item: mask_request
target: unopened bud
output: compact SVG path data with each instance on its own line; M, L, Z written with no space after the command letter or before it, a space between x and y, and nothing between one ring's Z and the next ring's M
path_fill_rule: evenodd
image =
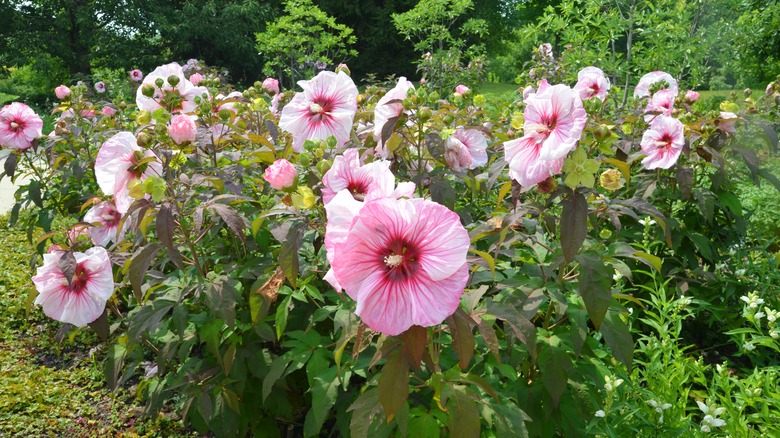
M347 65L342 63L338 65L335 70L336 73L343 72L349 76L351 73Z
M405 98L402 102L403 107L405 110L409 110L413 108L414 106L414 104L411 98Z
M147 83L142 86L142 93L145 97L149 97L150 98L154 96L154 92L155 90L153 85Z
M230 118L232 112L230 110L226 109L221 109L218 114L220 119L222 120L226 120Z
M149 134L145 132L142 132L138 134L137 139L137 145L145 148L149 146L151 144L152 138Z
M165 82L162 78L157 78L155 81L155 85L159 88L161 88L164 86Z
M318 171L321 175L325 175L330 169L332 164L329 160L322 160L317 163L316 167Z
M743 92L745 97L749 97L752 93L752 90L750 88L746 88Z
M178 84L180 80L178 76L174 75L170 75L167 79L167 81L170 85L174 87Z
M141 110L137 115L136 120L138 124L146 124L150 123L151 119L151 113L145 110Z
M418 112L418 116L420 120L424 122L428 120L432 117L432 113L429 107L424 107Z

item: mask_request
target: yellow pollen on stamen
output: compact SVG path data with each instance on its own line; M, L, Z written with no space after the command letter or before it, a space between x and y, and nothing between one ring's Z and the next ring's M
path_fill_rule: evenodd
M403 259L403 256L395 254L390 255L384 258L384 263L390 268L394 268L398 266L402 263Z
M319 104L312 102L309 107L311 113L315 114L319 114L323 112L323 108Z

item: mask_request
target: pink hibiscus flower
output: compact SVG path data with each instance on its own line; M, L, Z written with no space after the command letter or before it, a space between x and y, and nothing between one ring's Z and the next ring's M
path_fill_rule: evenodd
M162 107L169 109L174 113L182 112L187 113L192 112L196 109L195 97L208 95L208 90L204 87L197 87L185 77L181 66L176 62L158 67L146 77L137 91L136 102L138 109L153 112ZM154 91L152 96L148 97L143 94L143 89L148 86L153 87ZM179 80L175 85L171 85L168 81L169 76L174 76ZM158 79L162 79L163 87L158 87L155 83Z
M127 131L118 133L103 143L96 158L95 167L95 174L98 184L103 192L108 195L113 195L117 210L122 214L126 213L133 201L129 194L128 184L134 179L144 180L150 175L162 175L162 165L152 151L144 150L137 145L137 141L133 134ZM137 164L146 157L156 157L154 161L139 165Z
M520 183L524 191L545 180L552 176L560 173L565 159L564 157L553 160L545 160L540 157L540 153L541 145L529 136L509 141L504 143L505 159L509 164L509 171L510 177Z
M674 109L674 104L676 96L676 93L668 89L664 89L657 92L650 98L644 111L644 118L647 123L650 123L658 114L669 116L671 116Z
M265 169L264 178L275 190L285 190L293 187L296 181L297 175L297 171L291 162L285 159L277 159L274 163Z
M650 95L650 89L653 84L661 81L665 82L665 88L671 90L676 97L678 90L678 82L669 74L662 71L653 71L643 76L635 88L633 96L636 98L649 97Z
M103 93L105 92L107 88L105 83L102 81L100 81L94 84L94 86L95 90L99 93Z
M678 120L672 117L662 115L658 115L653 121L649 129L644 134L641 143L641 150L647 156L642 161L642 165L647 169L654 169L658 168L667 169L676 163L681 153L684 143L684 125Z
M578 81L574 88L574 90L578 92L581 99L583 100L595 97L599 98L602 102L605 101L607 93L611 86L609 79L604 74L602 70L596 67L590 66L581 70L578 74Z
M87 230L93 244L106 247L110 242L117 242L123 239L125 231L124 228L120 231L119 226L122 216L111 201L104 201L90 208L85 214L83 221L94 225Z
M551 86L543 80L537 92L528 96L524 113L525 120L524 127L525 135L531 137L540 145L539 154L540 158L546 160L554 160L562 157L575 148L581 136L587 120L587 114L578 93L567 86L562 84Z
M456 310L468 278L467 252L470 244L468 235L456 214L445 207L429 200L381 198L367 202L353 220L343 242L335 245L335 255L332 264L335 277L350 297L357 302L356 314L373 330L390 335L398 335L414 325L426 327L439 324Z
M685 99L690 103L694 103L695 102L699 99L700 95L701 94L692 90L688 90L685 95Z
M132 69L134 70L129 71L129 77L134 81L141 81L144 77L143 73L141 70L137 69Z
M100 317L104 310L106 302L111 296L114 290L113 276L110 259L105 249L101 247L93 247L84 253L78 252L73 253L76 261L75 271L69 285L59 263L60 259L65 253L61 251L55 251L44 255L44 265L37 269L37 274L32 279L39 294L35 301L35 305L41 305L45 314L53 319L80 327L84 326Z
M5 146L14 149L25 150L32 146L32 141L37 138L42 136L43 121L33 110L23 103L18 102L14 102L9 105L5 105L0 112L0 146Z
M335 158L331 167L323 177L323 184L322 195L324 204L328 204L339 191L346 189L357 201L365 201L369 195L374 196L387 196L394 190L395 182L394 176L390 170L390 162L382 160L372 162L368 164L363 164L360 159L358 149L351 148L344 151L343 155Z
M279 93L280 89L279 82L276 78L267 77L262 83L262 89L272 95Z
M414 85L404 77L400 77L395 87L389 91L377 102L374 113L374 138L377 142L376 150L378 155L383 158L389 158L390 154L386 149L382 140L382 131L385 125L390 119L398 117L404 111L402 102L407 96L408 89L414 89Z
M343 72L336 73L322 70L313 80L297 82L303 91L296 94L290 102L283 108L278 126L293 135L293 147L296 152L303 152L303 145L306 140L325 140L332 135L336 138L339 147L349 139L354 117L357 110L357 100L358 90L351 78Z
M488 158L486 151L487 146L487 142L484 136L479 130L473 129L466 130L462 129L457 129L447 140L444 155L446 162L451 169L460 172L487 164Z
M197 127L195 121L193 120L194 116L190 116L183 114L178 114L173 117L168 128L169 135L174 142L180 145L186 142L195 142L197 135Z

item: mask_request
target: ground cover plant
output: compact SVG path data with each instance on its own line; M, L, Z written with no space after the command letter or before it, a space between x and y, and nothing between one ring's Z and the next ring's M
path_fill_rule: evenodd
M551 43L535 49L533 75L510 99L488 99L465 85L415 84L404 78L358 90L346 65L319 68L296 89L285 89L272 77L238 92L215 70L195 61L165 64L148 73L130 69L126 77L56 88L55 127L44 136L42 119L24 103L12 103L0 110L0 144L12 150L3 164L6 177L31 176L18 190L8 221L26 234L34 252L32 279L9 277L16 296L9 314L22 325L42 320L41 312L60 323L48 326L50 349L97 350L91 359L111 389L135 391L150 424L222 436L579 436L645 436L692 435L770 436L777 432L778 258L775 237L750 225L766 222L745 187L780 189L780 183L763 158L776 149L780 83L707 103L664 71L645 72L631 89L619 90L597 66L586 66L569 82ZM164 425L171 415L183 423Z

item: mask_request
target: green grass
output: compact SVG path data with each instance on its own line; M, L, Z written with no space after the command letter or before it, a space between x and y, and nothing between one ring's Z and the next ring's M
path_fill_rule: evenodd
M29 293L33 288L30 261L37 257L26 240L24 233L7 226L7 217L1 216L0 222L0 299L3 304L0 308L0 436L64 436L68 437L121 436L181 436L189 434L180 422L170 418L148 419L142 418L142 405L134 396L132 387L113 393L105 386L102 370L102 364L105 348L90 329L73 331L60 344L56 339L62 324L46 317L38 306L31 308L29 318L26 311Z

